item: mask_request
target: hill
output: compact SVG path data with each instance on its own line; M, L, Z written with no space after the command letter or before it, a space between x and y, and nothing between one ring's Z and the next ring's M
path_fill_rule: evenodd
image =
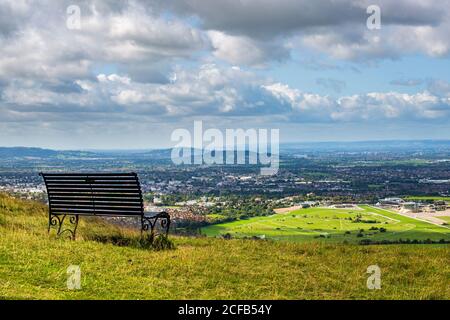
M20 159L27 158L46 159L50 160L60 158L60 159L67 158L82 158L96 157L100 156L92 152L82 151L59 151L55 150L38 148L22 147L0 147L0 159Z
M47 235L46 228L47 219L45 206L35 202L16 200L0 193L0 299L356 299L450 299L448 255L450 248L446 245L389 245L365 246L319 243L298 243L255 240L227 240L211 238L172 237L177 249L158 251L142 248L138 244L139 233L133 230L121 229L102 220L82 218L80 224L78 240L57 239ZM66 289L66 270L69 265L80 265L82 274L82 289L73 291ZM366 286L367 276L367 267L376 263L381 269L382 290L368 290Z
M350 141L308 142L286 143L279 147L285 152L300 150L304 152L309 152L313 151L318 152L385 152L389 151L402 152L423 152L428 150L433 152L448 151L450 150L450 140L376 140L372 141Z
M53 150L47 149L36 148L20 147L0 147L0 158L32 157L45 158L53 157L57 156L58 152Z

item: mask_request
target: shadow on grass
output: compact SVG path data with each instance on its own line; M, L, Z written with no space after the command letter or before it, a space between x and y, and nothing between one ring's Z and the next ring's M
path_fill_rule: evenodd
M155 237L147 236L143 237L137 236L130 236L122 234L114 234L110 235L100 234L87 234L89 235L84 235L84 239L102 243L125 247L130 247L140 249L153 250L157 251L166 250L171 250L176 248L172 240L170 240L167 236L163 235L159 235Z
M164 250L176 249L175 248L174 242L164 235L161 234L155 237L151 237L148 233L141 236L140 232L135 229L119 226L98 217L84 217L84 219L80 221L79 233L82 239L107 244L111 244L117 246L159 251Z

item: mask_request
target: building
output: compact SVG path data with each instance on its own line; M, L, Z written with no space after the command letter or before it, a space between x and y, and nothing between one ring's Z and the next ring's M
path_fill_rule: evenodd
M447 205L445 201L436 201L434 202L435 210L438 211L445 211L447 209Z
M403 209L412 211L413 212L421 212L419 204L415 202L406 202L404 203L403 204Z
M379 202L380 205L402 205L404 202L404 200L400 198L392 197L393 198L388 198L380 199Z
M316 201L303 201L305 202L301 202L295 205L301 206L303 208L315 207L316 206L320 203Z

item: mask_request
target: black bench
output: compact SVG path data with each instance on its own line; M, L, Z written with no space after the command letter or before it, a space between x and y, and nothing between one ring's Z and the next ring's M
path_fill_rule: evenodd
M49 209L48 233L52 227L56 227L58 237L66 232L70 234L71 238L75 239L79 216L89 216L140 217L141 227L141 233L148 231L152 240L155 236L158 221L160 227L167 237L169 231L170 223L170 215L166 212L145 212L143 198L137 173L40 173L44 180L47 189ZM67 217L72 228L63 229Z

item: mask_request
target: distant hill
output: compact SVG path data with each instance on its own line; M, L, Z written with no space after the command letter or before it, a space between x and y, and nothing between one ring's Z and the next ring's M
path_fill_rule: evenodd
M450 140L424 140L410 141L394 140L392 141L370 141L348 142L321 142L289 143L279 145L281 155L288 155L292 153L303 152L391 152L420 152L424 151L431 152L450 152ZM47 159L66 159L71 158L88 159L92 158L109 159L130 159L162 160L166 161L171 159L172 149L152 149L130 150L89 150L85 151L75 150L70 151L66 150L56 150L28 147L0 147L0 159L4 159L25 158L29 157ZM235 151L235 156L244 154L244 156L247 160L251 153L248 149L244 151L240 148L239 151ZM194 158L195 150L191 148L191 157Z
M393 151L423 151L430 150L435 151L450 150L450 140L384 140L382 141L371 141L337 142L303 142L282 144L280 148L282 151L287 152L294 150L325 152L346 152Z
M4 158L27 157L34 157L43 158L56 157L58 154L58 152L53 150L47 149L36 148L20 147L0 147L0 158Z
M76 158L91 157L98 157L98 155L94 153L85 151L61 151L48 149L28 147L0 147L0 159L30 158L50 159L55 158L71 158L78 157Z
M77 158L82 159L93 158L108 159L106 158L121 159L132 159L136 160L140 159L155 160L171 160L172 149L135 150L103 150L81 151L62 151L38 148L20 147L0 147L0 159L34 158L49 159L60 159ZM235 151L235 156L244 154L245 159L249 159L250 151ZM193 163L196 151L193 147L191 150L191 158ZM222 150L224 159L225 159L226 155Z

